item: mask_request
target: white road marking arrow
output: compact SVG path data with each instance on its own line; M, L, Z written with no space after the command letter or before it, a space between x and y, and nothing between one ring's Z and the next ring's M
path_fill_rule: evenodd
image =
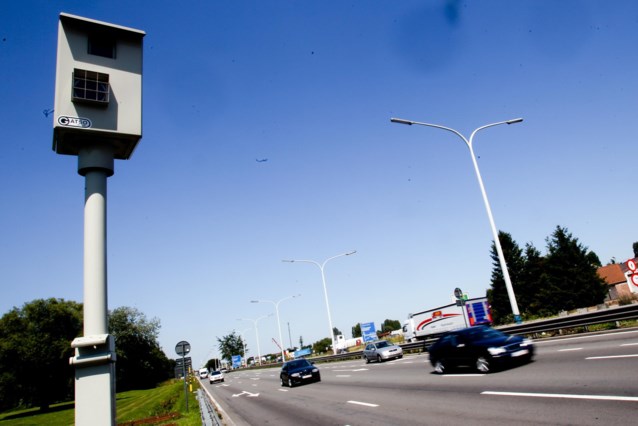
M243 393L235 394L231 395L234 397L238 397L245 394L249 397L255 397L259 396L259 393L252 393L245 391L241 392Z

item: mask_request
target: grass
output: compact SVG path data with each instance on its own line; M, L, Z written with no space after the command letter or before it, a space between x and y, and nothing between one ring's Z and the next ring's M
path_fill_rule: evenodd
M201 418L197 401L194 393L199 385L199 381L193 380L192 388L187 389L188 399L188 413L186 409L183 381L173 380L154 389L123 392L116 394L117 424L131 424L135 421L152 418L161 418L173 413L177 413L179 417L145 424L157 425L174 424L182 426L201 426ZM65 426L74 424L74 402L68 402L51 406L50 411L42 414L37 408L25 410L16 410L0 414L0 426L21 426L42 425Z

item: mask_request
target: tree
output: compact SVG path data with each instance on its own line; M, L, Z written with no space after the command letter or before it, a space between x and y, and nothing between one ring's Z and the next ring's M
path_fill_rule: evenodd
M492 242L491 249L491 256L493 264L491 287L487 293L488 300L491 306L493 318L496 324L502 324L514 321L510 300L507 292L504 278L495 244L496 243ZM524 265L524 260L521 249L513 239L509 233L499 231L498 236L503 252L514 291L516 295L520 285L519 283Z
M75 302L52 298L35 300L24 304L22 308L14 308L0 319L0 409L8 409L19 405L32 406L39 406L41 411L46 411L51 403L71 399L73 395L73 369L69 364L69 358L74 355L70 342L81 334L82 326L82 305Z
M634 258L638 257L638 242L634 242L632 247L633 249Z
M218 348L222 358L228 361L228 362L232 362L232 356L237 355L242 355L242 357L245 357L244 349L244 345L242 340L240 336L234 331L228 335L221 338L216 338L219 345ZM246 352L248 352L248 348L246 345Z
M144 314L135 308L127 307L120 307L111 311L109 315L109 332L114 336L117 356L116 367L116 387L118 391L122 391L134 389L149 389L169 378L173 373L170 361L161 349L158 340L160 325L159 319L155 318L148 320Z
M548 287L547 280L547 274L545 270L545 259L541 254L531 243L527 243L525 247L525 258L524 269L519 277L520 281L518 286L516 296L521 303L519 304L524 308L522 312L528 316L544 315L545 306L540 297L543 293L544 289Z
M401 328L401 322L398 320L393 320L387 319L382 323L381 328L381 333L388 333Z
M321 353L326 352L330 350L333 343L331 338L327 337L316 342L312 345L313 352L316 353Z
M333 327L333 336L342 335L342 333L337 327Z
M570 310L582 307L592 306L603 302L607 291L604 280L597 275L597 269L600 265L599 257L585 247L565 228L557 226L553 234L547 240L547 247L548 253L546 257L545 268L547 272L547 286L544 303L551 313L557 313L563 310Z
M358 323L356 325L352 327L352 337L355 338L360 337L362 336L361 325L362 324Z

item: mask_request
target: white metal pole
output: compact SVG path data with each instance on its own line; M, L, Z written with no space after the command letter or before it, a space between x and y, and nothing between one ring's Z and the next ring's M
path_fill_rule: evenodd
M105 172L101 170L92 170L85 175L84 240L84 336L103 334L108 333L107 322L107 258L106 235L106 207L107 177Z
M75 425L116 425L115 347L112 335L108 337L107 298L107 178L113 174L114 166L114 158L112 148L99 144L87 143L86 147L81 150L78 157L78 173L85 177L84 236L84 269L83 273L84 283L84 339L94 340L99 343L95 350L106 356L105 360L90 364L84 363L80 352L90 353L91 349L82 343L82 338L76 339L76 356L71 360L75 365ZM99 337L106 335L106 340Z
M469 140L455 129L440 125L396 118L391 118L391 122L402 124L413 125L413 124L437 128L451 132L455 134L461 138L469 149L475 171L479 184L481 192L486 209L500 265L503 275L514 319L516 323L521 323L521 319L519 310L503 252L498 236L498 232L495 224L487 196L473 149L472 145L474 136L479 131L491 127L504 124L512 124L522 122L522 118L513 119L489 124L480 127L474 130L471 135Z
M282 260L285 262L299 262L310 263L315 265L320 268L321 274L323 287L326 306L329 325L330 331L329 335L330 337L333 350L333 355L337 353L335 344L334 339L334 334L329 303L328 297L327 288L325 277L324 268L327 262L333 259L344 256L348 256L356 253L356 250L353 251L336 255L327 259L321 264L313 260Z

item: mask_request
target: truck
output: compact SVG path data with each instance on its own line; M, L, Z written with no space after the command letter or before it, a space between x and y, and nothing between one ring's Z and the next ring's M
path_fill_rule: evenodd
M461 300L451 304L423 311L408 315L408 319L403 323L403 330L405 341L414 342L437 336L445 332L477 325L488 325L492 324L492 319L491 310L486 297L480 297L467 300Z

